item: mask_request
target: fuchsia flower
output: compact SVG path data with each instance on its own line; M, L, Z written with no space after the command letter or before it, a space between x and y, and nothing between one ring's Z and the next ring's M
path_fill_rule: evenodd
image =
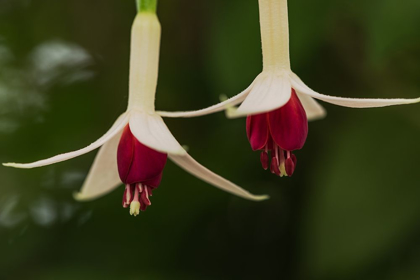
M159 186L164 168L168 157L182 168L199 178L221 189L244 198L252 200L262 200L269 197L253 195L207 169L195 161L181 146L173 136L159 115L155 112L154 101L157 82L161 28L156 14L148 12L140 12L135 19L132 30L132 36L130 64L130 87L128 107L127 111L121 115L107 133L89 146L77 151L59 155L51 158L27 164L9 163L3 165L19 168L32 168L44 166L63 161L79 156L101 147L81 191L74 196L79 200L90 200L103 195L113 190L123 182L126 185L122 203L124 207L130 207L131 215L138 215L140 210L144 210L151 204L150 199L153 190Z
M126 125L121 136L117 151L117 161L119 177L126 186L122 203L125 208L132 204L137 205L133 208L137 209L146 210L147 206L151 205L149 198L152 194L152 190L158 187L161 181L164 169L167 159L167 154L159 152L148 147L139 142L136 137L132 134L130 127Z
M187 112L157 112L163 117L191 117L204 115L226 110L227 116L231 118L247 116L247 135L253 150L261 150L261 162L264 169L270 168L271 172L281 176L291 176L295 169L297 161L292 152L303 148L308 132L308 121L323 118L326 114L325 109L314 99L317 99L337 105L354 108L367 108L416 103L420 102L420 98L414 99L366 99L346 98L324 95L314 91L304 84L296 74L291 71L289 52L289 38L287 0L259 0L260 17L263 57L263 70L246 90L227 100L202 110ZM239 103L243 103L237 108L231 108ZM271 161L267 154L271 150Z
M271 172L277 175L282 176L286 175L291 176L294 172L297 161L296 156L291 151L297 150L303 147L307 137L308 131L308 123L305 111L301 103L294 90L292 90L292 94L290 100L283 106L278 109L265 113L248 116L246 121L247 135L253 151L262 150L260 158L263 168L268 169L269 163ZM271 151L271 160L269 160L268 151Z

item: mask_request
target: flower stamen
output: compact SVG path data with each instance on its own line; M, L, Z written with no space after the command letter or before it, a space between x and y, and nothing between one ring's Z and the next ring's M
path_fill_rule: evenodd
M151 188L148 186L144 186L143 192L142 190L140 197L141 203L141 210L144 211L145 211L147 207L151 205L151 202L149 198L149 195L151 195Z
M278 150L278 146L274 144L274 148L271 152L272 159L271 160L271 167L270 169L272 173L278 175L276 176L280 176L281 173L279 169L279 163Z
M126 188L124 192L123 201L123 207L127 209L130 205L130 214L134 216L139 215L140 211L146 211L147 207L151 205L150 196L152 196L152 187L139 183L136 184L126 185Z
M297 159L295 155L290 151L284 150L280 148L277 144L273 144L272 149L268 149L268 145L266 145L261 153L260 157L262 165L265 170L268 169L268 165L269 161L268 156L268 151L271 151L271 156L270 169L271 173L275 174L281 177L287 176L291 177L293 174L296 167Z
M260 155L260 159L263 169L266 170L268 169L269 160L268 153L268 147L266 144L264 151L262 151Z
M285 164L285 166L286 172L288 176L292 176L296 167L297 161L297 160L296 156L289 151L287 153L287 158Z
M134 186L130 185L131 184L126 184L126 187L124 192L122 204L124 208L128 208L128 207L133 200L133 198Z

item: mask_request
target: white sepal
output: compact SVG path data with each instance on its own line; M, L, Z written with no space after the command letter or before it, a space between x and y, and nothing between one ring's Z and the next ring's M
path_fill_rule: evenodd
M214 173L203 166L193 159L189 154L186 154L182 156L176 155L169 155L170 159L186 171L190 173L200 179L218 188L233 194L249 200L259 201L264 200L270 198L266 195L254 195L236 185L220 176Z
M88 146L79 150L67 153L62 154L46 159L31 163L24 164L18 163L5 163L2 165L10 167L29 169L48 165L64 161L87 153L93 150L98 148L104 144L111 139L123 129L128 122L128 117L127 113L122 114L108 131L108 132L96 141Z
M240 103L243 102L250 92L253 87L254 83L252 83L249 87L240 93L224 101L204 109L194 111L176 112L157 111L157 115L158 114L163 117L182 118L192 117L196 117L210 114L225 110L231 107L235 106Z
M346 107L355 108L368 108L383 107L397 105L411 104L420 102L420 98L412 99L389 99L361 98L347 98L331 96L321 94L316 92L311 89L305 84L301 80L296 74L291 74L292 81L292 85L295 89L301 93L305 94L317 99L333 104Z
M174 137L171 133L162 119L159 115L152 113L148 113L134 110L130 112L130 117L129 122L131 131L138 141L147 146L155 150L163 153L174 154L182 155L186 153L186 152Z
M290 100L291 94L291 85L287 74L281 73L283 74L269 73L268 75L263 72L261 75L256 78L256 84L246 99L239 107L237 110L232 110L228 113L228 117L232 118L268 112L279 108L286 104Z
M117 153L118 145L123 131L121 131L101 147L97 155L85 181L80 191L80 192L74 194L74 198L77 200L82 201L92 200L102 196L110 192L120 185L122 184L119 176L117 164Z

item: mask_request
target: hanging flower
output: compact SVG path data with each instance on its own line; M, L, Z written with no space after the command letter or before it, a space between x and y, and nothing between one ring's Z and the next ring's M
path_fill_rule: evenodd
M129 99L127 111L121 115L107 133L89 146L77 151L58 155L51 158L27 164L9 163L3 165L18 168L32 168L44 166L63 161L79 156L101 147L81 191L74 196L79 200L90 200L103 195L113 190L123 182L125 187L122 203L124 207L130 207L131 215L138 215L140 210L144 210L151 204L150 199L153 190L157 188L161 180L167 157L184 169L199 178L221 189L244 198L252 200L262 200L268 197L253 195L207 169L195 161L181 146L173 136L159 115L155 112L154 103L157 82L161 27L156 14L148 11L138 13L132 28Z
M289 46L289 38L287 0L259 0L260 21L263 56L263 70L247 89L232 98L202 110L186 112L157 112L163 117L189 117L200 116L226 110L227 116L231 118L247 116L247 135L253 150L261 150L261 162L264 169L270 168L271 172L281 176L291 176L295 169L297 161L292 152L303 148L308 132L308 121L323 118L326 114L324 108L313 98L337 105L354 108L367 108L416 103L420 102L420 98L414 99L366 99L346 98L324 95L314 91L304 84L298 76L292 72L290 65ZM242 103L237 109L232 107ZM268 154L269 150L271 154L271 161Z

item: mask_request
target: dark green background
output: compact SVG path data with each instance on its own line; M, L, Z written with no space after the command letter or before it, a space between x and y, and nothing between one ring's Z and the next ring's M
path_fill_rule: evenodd
M162 183L152 199L153 205L138 217L132 217L121 206L122 188L93 202L81 203L72 200L72 193L79 189L95 156L94 152L60 164L32 170L0 169L0 279L367 279L420 279L420 104L407 106L364 110L343 108L325 104L328 118L310 124L310 133L304 149L296 153L299 161L294 178L278 178L260 169L259 154L251 152L245 131L245 119L227 120L222 113L195 119L167 119L166 123L180 142L189 146L191 155L204 165L254 193L269 193L272 199L259 203L247 201L222 192L191 176L169 161L166 167ZM64 0L0 0L0 161L28 162L86 146L101 136L124 109L127 104L130 27L135 15L134 1ZM420 1L374 0L367 1L289 0L292 68L311 88L326 94L353 97L411 98L420 96ZM246 88L261 70L261 53L257 1L160 0L158 11L163 28L159 83L157 93L157 108L164 110L185 110L202 108L217 102L220 94L231 96Z

